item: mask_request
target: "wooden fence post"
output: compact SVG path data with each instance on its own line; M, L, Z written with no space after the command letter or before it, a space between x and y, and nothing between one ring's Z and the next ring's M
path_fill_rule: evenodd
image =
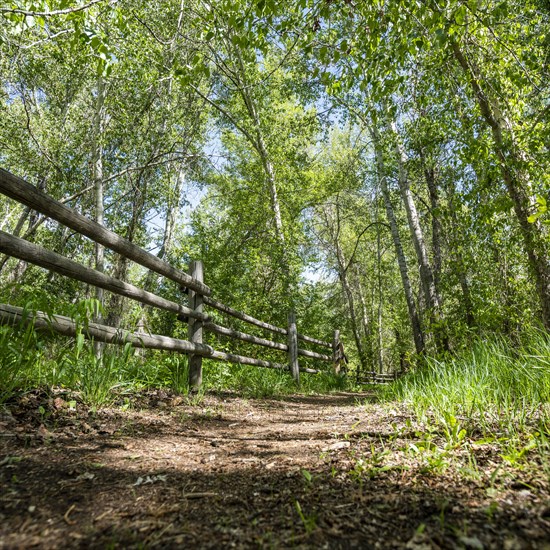
M202 356L191 354L189 357L189 387L197 389L202 385ZM194 319L190 317L188 323L188 337L190 342L202 344L203 338L203 323L198 319ZM189 308L195 310L196 312L203 313L203 296L194 291L189 288ZM191 261L189 268L189 275L198 281L203 282L203 266L202 261Z
M340 370L340 360L341 362L339 345L340 343L340 334L339 330L335 330L333 337L332 349L333 353L333 366L335 374L339 374Z
M298 384L299 383L300 377L298 355L298 341L296 323L296 316L294 312L290 312L288 316L288 357L291 374Z

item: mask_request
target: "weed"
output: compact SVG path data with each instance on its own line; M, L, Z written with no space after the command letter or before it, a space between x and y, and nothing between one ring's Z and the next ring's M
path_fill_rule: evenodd
M311 487L313 483L313 475L308 470L304 469L302 469L301 472L304 479L308 487Z
M32 384L33 375L40 370L40 366L43 362L45 347L43 341L30 325L26 327L23 321L19 326L0 326L0 403L5 402L18 390L24 390ZM26 318L32 314L30 307L24 310L23 317Z
M312 533L315 529L317 524L317 515L312 513L313 514L306 514L304 513L300 504L297 499L295 502L295 507L305 529L308 535Z
M466 431L457 420L456 417L450 414L446 414L442 423L444 435L447 443L446 446L447 449L455 449L459 447L464 443L467 433Z
M518 469L522 469L529 452L537 447L537 443L534 437L532 436L528 438L526 443L516 439L508 439L504 446L505 450L501 456L509 465Z
M366 476L372 479L376 477L381 473L389 470L393 467L384 464L386 457L390 454L389 450L384 448L383 446L378 450L374 444L372 444L370 454L362 456L356 460L353 468L349 474L351 478L359 482L361 486L364 477Z
M204 389L202 387L197 390L188 393L186 400L186 404L190 406L197 406L201 405L204 401L205 393Z

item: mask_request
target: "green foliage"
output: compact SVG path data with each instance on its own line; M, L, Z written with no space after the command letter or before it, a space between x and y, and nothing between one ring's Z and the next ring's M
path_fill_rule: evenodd
M430 388L438 375L480 416L479 400L513 408L522 400L534 407L548 395L528 382L536 372L512 359L508 347L527 324L548 323L544 306L550 237L548 221L548 77L549 11L542 1L354 2L247 0L213 2L97 3L81 10L75 1L14 2L0 11L0 163L92 218L104 210L105 226L185 270L190 259L201 259L217 300L283 327L290 309L296 309L300 331L329 340L335 327L341 331L351 369L393 371L414 361L409 314L380 190L382 177L387 183L422 328L426 332L427 355L437 355L441 333L457 356L433 358L411 380ZM106 349L100 360L80 334L71 342L3 327L3 375L6 395L30 384L69 384L81 389L92 403L108 402L114 388L164 385L186 392L187 363L184 357ZM42 311L72 315L82 327L100 312L109 323L132 330L141 322L152 332L186 338L186 327L170 315L109 296L101 306L89 300L92 289L13 259L0 262L1 300ZM87 265L94 264L94 246L87 240L1 197L2 227ZM232 389L271 397L291 390L287 373L207 363L206 383L212 389ZM428 305L419 275L417 246L397 186L399 167L406 172L441 302L437 317ZM106 272L183 304L187 298L175 287L106 250ZM454 400L440 408L450 441L458 441L463 428ZM305 392L338 387L344 379L304 375ZM254 355L258 349L208 335L208 343L228 351ZM369 132L374 125L379 132L384 173L376 163ZM391 123L396 122L407 160L398 166ZM98 206L91 182L103 181L103 204ZM465 361L472 380L449 375ZM469 350L473 337L497 342ZM478 374L484 370L502 373L497 383ZM222 325L234 322L215 314Z
M236 391L240 394L252 398L273 398L296 393L296 385L289 372L264 368L215 362L208 362L204 367L204 390L217 392L230 391ZM300 393L325 393L333 391L343 391L351 388L350 380L327 371L316 374L301 373L300 388Z
M429 417L442 425L450 443L457 444L461 442L469 425L480 427L490 434L503 430L510 436L520 432L538 420L545 426L548 421L548 404L550 400L550 339L543 331L532 330L526 332L513 344L503 338L473 341L471 348L445 360L426 359L425 365L394 383L383 391L384 399L398 399L412 407L420 418ZM460 422L459 418L464 419L464 424Z
M45 344L36 334L32 327L19 330L9 326L1 326L0 331L0 404L12 396L14 392L25 388L32 383L44 360ZM30 314L27 310L25 314Z

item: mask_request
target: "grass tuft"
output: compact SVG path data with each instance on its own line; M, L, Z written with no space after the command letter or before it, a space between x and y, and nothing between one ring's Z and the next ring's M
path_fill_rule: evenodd
M548 425L548 404L550 400L550 336L545 332L534 330L525 334L515 346L503 338L474 342L471 348L453 357L442 360L427 358L422 367L381 390L382 399L390 401L399 400L410 406L420 418L431 418L444 424L449 416L465 418L488 431L503 429L509 434L521 432L528 426L541 424Z

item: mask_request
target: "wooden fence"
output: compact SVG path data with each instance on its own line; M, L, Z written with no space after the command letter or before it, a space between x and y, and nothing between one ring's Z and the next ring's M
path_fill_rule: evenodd
M333 342L328 342L297 333L295 313L289 313L287 328L272 325L223 304L213 298L211 289L204 283L203 264L199 261L191 262L188 274L182 271L54 199L22 179L0 168L0 192L14 200L62 224L138 264L171 280L188 293L188 306L182 305L78 263L50 250L0 230L0 252L68 277L176 315L181 320L188 323L188 341L165 336L126 331L90 321L85 327L78 327L72 319L58 315L47 315L38 311L29 317L22 309L5 304L0 304L0 323L4 324L20 322L33 325L37 330L50 330L68 336L75 336L79 330L88 338L98 342L117 344L130 343L134 347L158 349L186 353L189 357L189 381L191 386L198 387L202 384L202 357L236 363L283 370L289 369L297 383L301 372L318 373L317 369L301 368L299 364L300 356L332 364L337 373L344 358L343 347L339 339L339 331L334 331ZM218 351L202 342L204 331L287 353L287 364L280 363ZM218 325L204 310L205 306L285 338L285 344ZM300 348L299 342L315 345L328 350L331 355Z
M368 371L366 372L361 372L362 376L358 379L358 383L363 384L386 384L393 381L397 380L401 374L399 372L395 371L391 373L380 373L373 371Z

